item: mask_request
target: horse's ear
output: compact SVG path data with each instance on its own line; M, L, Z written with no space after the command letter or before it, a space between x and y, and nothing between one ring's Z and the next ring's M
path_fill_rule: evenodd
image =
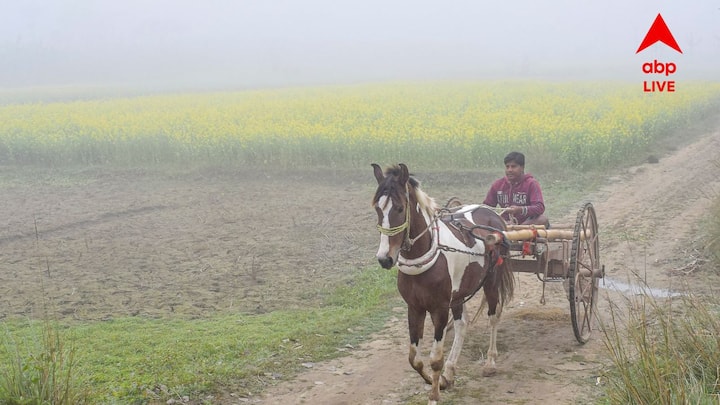
M399 181L400 179L401 184L406 184L409 179L409 171L406 165L400 162L399 166L401 170L400 176Z
M382 170L378 164L372 163L371 166L373 167L374 171L375 178L377 179L379 185L384 179L384 176Z

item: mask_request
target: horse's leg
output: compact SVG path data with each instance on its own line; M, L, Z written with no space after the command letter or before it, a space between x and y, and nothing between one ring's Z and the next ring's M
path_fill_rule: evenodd
M488 312L490 331L490 342L487 354L487 360L482 372L484 376L489 376L496 373L496 362L498 354L496 345L498 324L499 325L502 308L498 308L499 298L499 294L496 283L494 282L485 285L484 290L488 306Z
M426 313L423 309L419 309L408 306L408 325L410 338L408 360L414 370L424 379L427 384L432 384L432 378L425 372L422 360L418 358L418 349L423 336Z
M431 317L434 327L434 338L430 356L430 364L432 372L432 388L429 395L429 404L436 404L440 396L440 389L447 389L447 383L440 384L441 374L443 370L444 354L444 338L445 328L448 321L449 315L447 310L447 306L440 306L442 308L431 313Z
M453 385L454 381L456 366L458 360L464 343L464 339L467 327L467 321L464 309L464 304L460 303L451 307L453 318L453 326L455 333L452 346L445 363L442 377L441 386L442 389L449 388Z

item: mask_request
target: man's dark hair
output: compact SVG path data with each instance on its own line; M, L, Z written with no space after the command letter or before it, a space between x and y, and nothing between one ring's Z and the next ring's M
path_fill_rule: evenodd
M506 165L510 162L514 162L520 166L524 167L525 165L525 155L519 152L510 152L504 159L504 164L507 164Z

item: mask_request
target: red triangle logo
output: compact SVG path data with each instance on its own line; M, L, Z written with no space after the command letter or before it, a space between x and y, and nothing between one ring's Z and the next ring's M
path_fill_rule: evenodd
M636 54L657 42L661 42L672 48L680 53L683 53L666 24L661 15L662 14L658 14L642 42L636 52Z

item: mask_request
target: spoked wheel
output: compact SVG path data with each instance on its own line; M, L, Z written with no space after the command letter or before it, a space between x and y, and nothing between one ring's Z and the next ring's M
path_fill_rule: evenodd
M578 212L574 230L569 267L569 298L573 331L578 342L585 343L589 340L591 333L594 328L593 324L597 300L599 279L602 275L602 270L600 266L598 230L596 214L591 203L586 203Z

